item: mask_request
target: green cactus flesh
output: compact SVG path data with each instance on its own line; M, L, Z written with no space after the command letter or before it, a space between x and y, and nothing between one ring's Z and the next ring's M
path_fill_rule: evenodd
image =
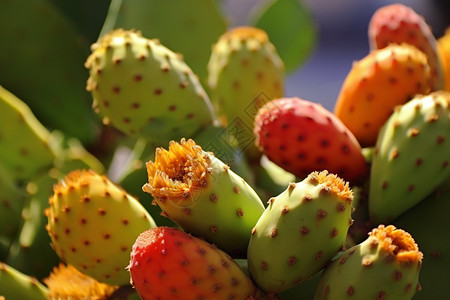
M0 38L2 42L0 49L0 67L3 71L0 75L0 82L7 89L25 102L32 110L38 119L49 129L63 131L69 136L78 138L84 143L92 142L96 136L99 123L98 119L90 106L90 98L84 87L87 76L83 63L89 51L89 45L82 35L78 33L70 21L56 8L47 0L19 0L15 1L1 1L0 20L0 28L8 29L0 31Z
M0 298L9 299L43 300L47 300L48 289L41 283L35 278L29 276L25 274L2 262L0 262Z
M283 96L284 90L284 65L277 53L275 48L269 39L265 31L252 27L238 27L223 34L215 44L208 65L208 83L213 104L228 127L235 127L235 137L242 149L247 150L248 155L252 157L260 155L260 151L254 146L253 123L258 109L271 100Z
M429 194L446 179L450 176L449 156L450 150L450 121L449 117L450 111L450 92L439 91L423 96L418 96L402 106L398 107L380 131L375 149L372 166L369 195L369 210L373 223L389 222L418 203Z
M8 255L6 261L10 265L21 272L40 279L47 277L53 267L61 261L50 244L51 241L45 229L46 222L46 218L42 211L48 206L48 199L51 194L53 185L57 183L57 174L54 170L32 178L25 186L26 193L25 198L25 203L21 214L23 219L19 234L12 244Z
M87 89L92 92L94 100L94 108L103 118L104 123L109 124L129 135L143 137L160 145L166 144L172 139L178 139L182 137L191 137L205 126L214 123L214 114L208 97L192 70L184 63L183 58L162 45L156 40L149 40L137 32L118 29L103 36L100 41L92 46L93 52L87 60L85 65L89 69L90 75L87 84Z
M61 150L55 160L54 167L29 179L24 187L26 191L25 196L25 203L21 213L22 218L18 218L22 223L18 237L13 242L7 258L8 263L19 270L40 279L48 275L51 270L60 260L50 244L51 241L45 227L47 220L42 211L48 206L48 200L52 193L54 185L67 173L78 168L86 168L101 172L104 168L101 163L82 146L78 140L71 138L66 141L67 145ZM61 134L54 132L51 137L56 141L65 139Z
M53 248L62 260L72 265L85 274L97 280L108 284L123 285L129 283L129 275L125 269L129 261L129 252L133 243L140 232L156 226L153 219L138 201L121 188L110 181L106 176L100 175L92 171L80 170L73 170L61 182L54 187L53 194L49 199L50 207L45 211L48 220L47 229L52 241Z
M181 143L171 142L168 151L162 148L156 150L155 162L147 162L148 177L149 181L142 189L151 194L164 213L186 231L203 238L228 253L233 257L245 257L250 237L251 230L264 210L264 206L256 192L239 176L211 153L204 152L201 147L192 140L187 141L182 138Z
M106 22L102 32L109 31L115 28L136 29L140 30L144 36L158 39L165 45L174 51L182 53L185 58L186 62L200 78L202 82L206 77L206 64L211 52L211 46L224 31L225 33L227 25L226 21L220 10L214 2L209 0L192 0L188 1L182 0L161 1L155 0L122 0L110 2L112 6L120 2L118 9L111 9L107 17L107 21L112 20L110 24Z
M1 163L16 180L25 180L32 177L40 171L50 168L58 151L52 147L49 131L38 121L28 106L14 95L7 90L0 86L0 151Z
M290 73L297 71L311 56L317 48L319 28L315 22L311 8L306 1L288 0L276 0L265 3L256 7L252 24L256 27L260 28L266 31L277 49L286 67L286 71ZM285 39L288 33L289 39Z
M24 204L24 196L18 185L14 181L6 170L0 165L0 238L9 243L15 238L21 225L21 211ZM0 259L1 261L1 254Z
M420 287L418 280L421 267L422 254L410 234L391 225L387 226L381 225L372 231L366 240L340 254L326 267L320 279L314 299L319 300L326 299L330 300L353 299L363 300L370 299L396 300L400 299L404 300L411 299Z
M439 188L416 206L398 218L394 222L395 226L402 228L411 234L420 247L422 253L424 254L423 263L420 273L420 282L422 290L414 296L414 300L441 299L445 299L449 296L446 286L450 277L450 258L447 253L450 253L450 236L448 232L450 225L448 214L450 210L450 177Z
M283 292L308 279L323 268L343 247L348 229L352 222L351 215L353 194L347 183L340 178L333 174L324 171L311 173L307 178L298 183L291 183L283 193L269 200L269 205L261 216L253 230L248 250L248 262L250 274L258 286L266 292Z

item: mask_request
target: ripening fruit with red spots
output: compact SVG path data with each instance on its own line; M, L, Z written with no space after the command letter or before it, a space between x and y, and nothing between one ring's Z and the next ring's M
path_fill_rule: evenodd
M173 227L158 227L142 232L134 243L128 268L131 278L131 283L143 300L162 299L168 300L175 299L195 300L200 299L254 299L256 288L250 279L238 265L226 253L205 241Z
M434 85L434 89L443 89L445 81L442 60L438 48L438 43L430 27L427 23L425 19L410 7L401 3L396 3L381 7L374 13L370 21L368 31L368 36L371 49L381 49L393 43L399 44L406 43L415 46L427 56L428 63L430 66Z
M392 44L382 49L374 50L362 59L354 64L344 81L335 105L334 113L352 132L363 147L374 146L379 130L393 112L395 106L403 104L410 100L417 94L426 94L431 92L433 86L431 72L425 54L412 45L406 44L400 45Z
M351 183L358 182L367 175L367 167L358 142L354 136L338 118L319 104L299 98L298 97L274 99L259 110L255 119L254 132L256 136L256 144L271 161L300 178L304 178L313 171L320 170L325 170L338 175Z

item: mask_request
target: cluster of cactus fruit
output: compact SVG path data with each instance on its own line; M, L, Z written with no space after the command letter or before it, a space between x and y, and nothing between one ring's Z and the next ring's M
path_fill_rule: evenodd
M181 10L180 30L196 32L200 44L212 51L197 58L190 46L177 44L161 19L162 1L112 1L99 41L92 44L91 53L85 57L86 89L92 97L92 108L101 123L96 152L87 147L90 134L71 135L89 124L65 132L43 125L26 103L6 89L0 86L0 295L0 299L287 299L445 299L450 263L449 219L446 214L450 201L450 32L436 40L426 21L411 8L401 4L386 5L375 12L367 26L371 52L354 64L343 82L333 113L314 101L283 95L287 65L264 29L249 26L226 29L221 19L208 23L209 34L198 34L193 6L209 20L219 14L212 1L199 1ZM135 17L147 9L152 10L152 5L159 10L148 22ZM84 109L73 109L74 116ZM55 13L47 7L47 15Z

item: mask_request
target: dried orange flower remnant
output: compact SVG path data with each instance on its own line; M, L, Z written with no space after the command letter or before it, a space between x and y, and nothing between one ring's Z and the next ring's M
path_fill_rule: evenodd
M265 43L269 41L268 36L266 32L265 31L258 28L245 26L240 26L242 27L237 27L231 30L224 34L223 38L232 39L239 39L244 40L253 39L257 40L261 43Z
M70 265L65 266L62 262L58 267L55 267L49 277L44 280L44 283L49 287L49 299L67 299L80 300L84 299L101 300L107 300L118 288L118 286L113 286L101 283L90 277L80 272L74 267Z
M148 182L143 187L143 191L149 193L156 199L163 200L167 199L180 201L180 199L186 199L196 190L200 189L206 185L206 178L209 171L209 159L203 151L201 147L192 140L188 140L182 139L180 143L173 141L170 142L168 151L162 148L157 148L154 162L150 161L146 164L148 176Z
M353 191L349 187L349 183L345 181L337 175L329 173L326 170L321 172L314 172L309 175L309 178L315 180L320 184L322 184L329 188L331 192L337 195L342 199L349 202L353 201Z
M402 229L398 229L392 225L387 226L379 225L378 228L373 229L369 236L374 237L378 240L379 245L383 249L397 258L395 259L399 262L409 263L419 262L422 260L423 256L422 252L419 251L418 246L410 234Z

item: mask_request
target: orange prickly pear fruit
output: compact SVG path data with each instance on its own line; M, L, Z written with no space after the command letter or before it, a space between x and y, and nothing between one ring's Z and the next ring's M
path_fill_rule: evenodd
M397 105L404 104L418 94L427 94L432 91L433 84L431 70L428 64L426 55L414 46L407 44L392 44L384 48L374 50L361 60L355 63L345 79L337 99L334 111L335 115L348 127L358 140L362 147L374 146L380 128L387 120Z

